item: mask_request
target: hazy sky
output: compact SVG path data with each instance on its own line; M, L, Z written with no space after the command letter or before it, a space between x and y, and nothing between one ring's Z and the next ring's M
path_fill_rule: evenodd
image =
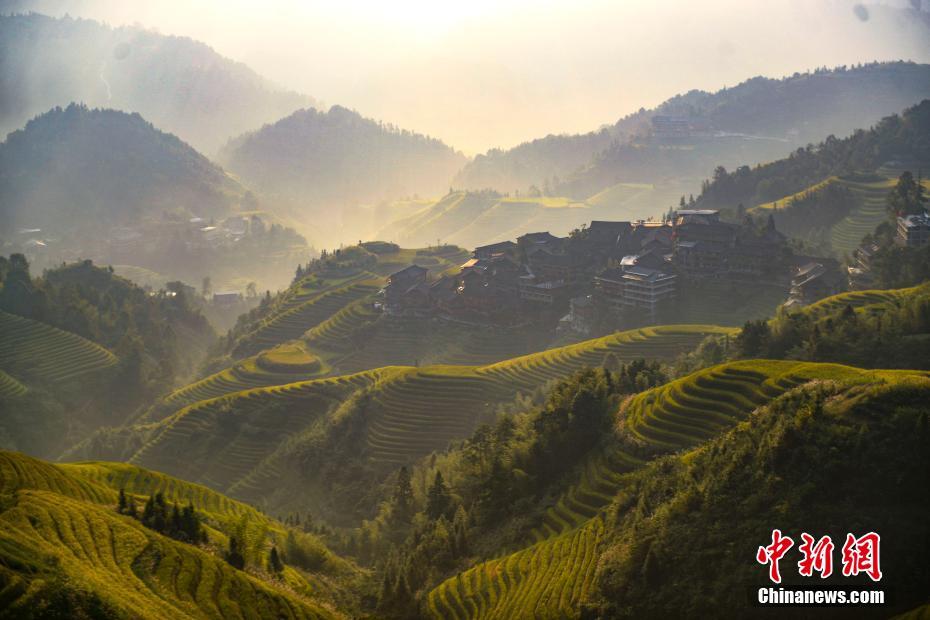
M41 0L30 4L45 13L78 15L102 20L114 25L138 23L166 34L186 35L204 41L223 54L246 63L278 84L307 93L329 104L339 103L373 117L438 137L469 154L554 133L592 130L642 106L649 107L674 94L696 88L715 90L755 75L780 76L814 67L903 58L930 62L929 40L895 34L873 9L870 20L856 15L850 0L715 0L693 1L619 0L459 0L455 2L421 0L300 2L293 0L159 0L150 2L118 0Z

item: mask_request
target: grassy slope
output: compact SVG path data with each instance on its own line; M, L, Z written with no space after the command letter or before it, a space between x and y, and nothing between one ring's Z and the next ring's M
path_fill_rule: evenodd
M310 593L319 589L317 580L290 567L279 581L266 580L234 569L206 548L180 543L148 529L135 520L115 513L116 487L125 486L128 491L142 494L158 490L165 491L169 500L190 500L206 517L212 536L223 537L224 524L244 515L281 536L284 528L249 508L206 489L126 465L101 463L57 466L15 453L0 452L0 493L4 499L0 516L0 586L1 616L21 617L33 612L38 618L51 593L47 588L94 593L110 611L127 617L154 618L254 617L259 618L326 618L340 616L324 599L314 600ZM353 570L346 564L329 569L347 574Z
M765 569L747 560L777 526L796 539L803 530L842 541L847 532L878 532L882 535L881 563L884 576L879 587L895 594L888 607L833 609L830 618L886 618L925 602L927 577L926 546L930 531L926 517L926 489L930 481L927 420L930 413L930 381L926 374L850 372L849 368L833 366L824 376L830 380L793 391L753 415L747 422L695 450L659 460L633 475L605 518L611 524L602 552L592 617L756 617L760 613L748 606L744 587L765 581ZM793 550L788 566L781 562L786 585L814 585L810 579L799 577L792 564L799 555ZM867 577L847 578L837 572L823 584L874 587ZM772 610L771 617L809 617L810 610Z
M914 295L923 291L927 290L927 285L899 289L883 289L845 292L822 299L801 309L801 311L815 318L831 313L848 305L855 309L866 308L873 306L898 305Z
M578 482L552 507L535 535L538 542L514 554L484 562L440 584L428 595L427 608L435 618L501 618L524 616L553 618L577 615L577 607L590 589L591 558L580 550L601 534L600 511L625 487L626 473L640 468L650 456L690 448L733 427L755 410L795 387L813 381L841 381L848 384L895 383L927 374L904 371L866 371L842 365L779 361L752 360L715 366L635 396L624 404L621 427L631 441L608 448L608 456L594 454L579 476Z
M600 365L609 352L621 359L671 359L697 345L708 334L725 334L733 330L709 326L669 326L634 330L481 367L467 366L389 367L350 375L247 390L190 404L156 424L139 430L147 441L132 459L135 463L186 477L258 501L282 474L274 456L294 438L324 422L344 401L366 392L368 396L364 417L363 454L372 462L392 466L410 462L469 434L479 421L492 415L496 404L510 401L518 391L530 391L585 366Z
M794 194L769 203L759 205L754 209L759 210L771 209L777 204L779 209L788 208L792 201L809 193L814 193L829 185L835 184L845 187L856 197L857 203L852 211L834 225L831 230L830 237L834 253L839 256L850 253L858 246L865 235L873 232L876 227L887 219L886 200L888 192L892 189L901 170L883 168L879 172L883 178L873 181L862 181L836 176L830 177ZM924 182L925 187L930 188L930 182Z
M105 369L116 364L117 360L112 353L100 346L79 336L36 321L0 311L0 365L7 373L58 383L70 381L86 374Z

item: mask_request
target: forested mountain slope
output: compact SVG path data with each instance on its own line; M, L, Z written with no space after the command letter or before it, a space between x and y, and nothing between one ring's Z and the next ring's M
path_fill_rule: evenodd
M71 104L64 108L57 107L29 121L24 128L11 133L0 145L0 227L7 235L21 228L36 229L58 236L95 230L102 234L115 226L136 226L142 218L162 218L165 212L191 217L218 218L233 214L246 193L245 189L207 159L175 136L160 131L140 116L112 110L91 109L83 105Z
M340 207L418 194L430 196L444 193L451 177L465 162L464 156L438 140L363 117L357 112L338 106L334 106L326 112L310 108L298 111L274 123L231 140L221 152L220 161L254 188L276 198L286 200L324 216L331 214L322 207Z

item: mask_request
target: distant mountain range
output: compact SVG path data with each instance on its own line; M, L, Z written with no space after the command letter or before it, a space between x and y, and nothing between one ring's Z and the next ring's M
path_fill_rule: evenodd
M717 165L755 164L785 156L794 148L822 140L829 135L846 135L930 96L930 65L896 62L800 73L781 79L757 77L714 93L695 90L672 98L650 110L640 110L599 131L581 135L551 135L505 151L494 150L475 158L453 179L453 187L467 189L493 188L504 192L523 191L531 185L550 186L553 192L583 200L619 182L655 183L673 177L705 177Z
M0 229L9 232L21 228L38 228L57 235L85 230L100 232L117 225L135 225L144 217L161 217L164 210L188 216L217 217L230 214L248 191L207 159L175 136L159 131L139 115L110 110L94 110L74 103L65 108L56 108L32 120L22 129L11 133L0 146Z
M221 56L205 44L183 37L167 36L137 27L113 28L91 20L30 15L0 16L0 131L4 134L22 126L28 119L55 106L65 106L72 102L139 113L159 127L174 133L203 152L212 154L231 137L275 120L300 108L316 104L312 98L275 86L244 65Z
M312 109L300 110L277 122L232 140L220 153L220 161L252 187L266 195L306 207L324 207L343 206L413 195L443 195L448 188L448 181L467 160L463 155L436 139L363 117L358 112L334 105L327 113Z

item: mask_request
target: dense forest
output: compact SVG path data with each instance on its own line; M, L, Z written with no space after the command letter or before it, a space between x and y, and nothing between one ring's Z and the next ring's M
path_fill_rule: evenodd
M212 156L229 137L260 126L313 103L311 98L276 87L247 67L221 56L207 45L184 37L168 36L136 26L114 28L91 20L66 17L58 19L33 13L0 16L0 134L12 131L40 112L74 101L81 101L92 107L104 107L139 113L166 131L176 134L202 151Z

